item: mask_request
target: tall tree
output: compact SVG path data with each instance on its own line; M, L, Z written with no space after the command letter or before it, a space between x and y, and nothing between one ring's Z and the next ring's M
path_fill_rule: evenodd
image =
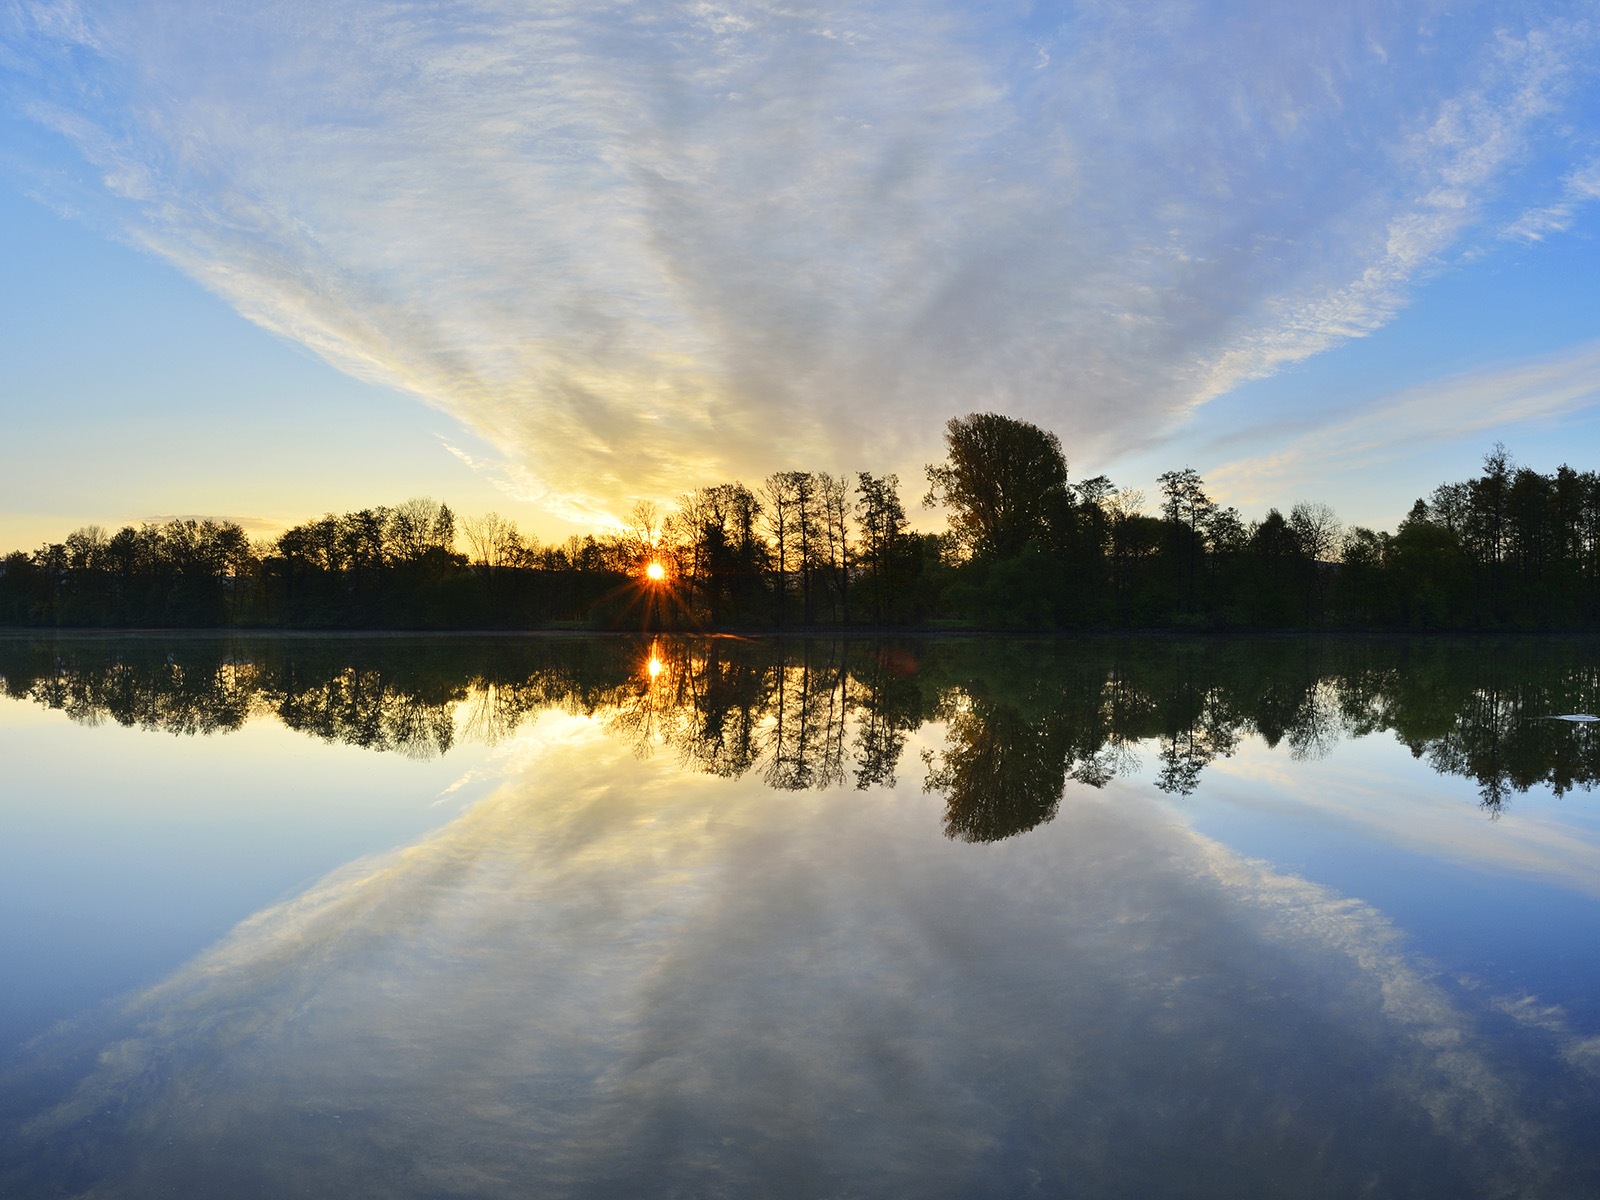
M857 476L857 499L854 513L860 534L861 556L867 568L874 619L880 622L887 620L893 610L896 590L895 563L908 523L898 492L898 477L893 474L877 478L864 471Z
M852 549L849 531L848 478L824 473L817 477L822 526L822 557L826 565L827 590L835 607L831 619L849 622L850 580Z
M462 531L470 553L470 566L479 579L486 609L485 616L492 621L499 622L504 599L503 576L508 569L522 567L538 546L526 543L514 522L492 511L477 518L468 518L462 522Z
M762 514L773 541L772 565L775 572L774 587L775 611L777 625L782 626L784 622L788 589L788 572L794 560L795 520L796 499L793 485L796 472L780 472L772 474L763 482L761 492L763 499Z
M1217 506L1204 489L1203 480L1193 468L1186 467L1179 471L1169 471L1158 476L1163 498L1162 511L1167 524L1167 545L1171 554L1174 572L1184 577L1187 603L1193 607L1198 566L1206 548L1205 529Z
M740 482L705 487L683 498L678 512L670 519L671 534L691 586L698 591L713 625L729 616L748 618L754 610L768 551L757 529L763 509L753 492Z
M822 565L820 556L822 542L820 495L816 476L806 471L786 472L793 502L793 527L796 536L802 601L802 622L810 625L814 618L814 598L816 578Z
M1291 510L1289 526L1304 562L1302 568L1305 572L1305 616L1308 627L1313 621L1316 607L1322 593L1323 573L1322 564L1335 558L1341 543L1342 525L1331 507L1321 502L1298 502Z
M1070 515L1072 501L1066 460L1056 435L1029 423L993 413L975 413L948 421L946 428L947 461L926 467L929 487L924 503L946 505L952 540L967 557L1013 557L1033 538L1048 541Z

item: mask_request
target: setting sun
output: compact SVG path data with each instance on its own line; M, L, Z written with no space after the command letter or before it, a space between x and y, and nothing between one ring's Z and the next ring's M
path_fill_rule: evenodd
M647 578L654 582L659 582L665 579L666 575L666 568L658 561L652 561L647 566L645 572Z

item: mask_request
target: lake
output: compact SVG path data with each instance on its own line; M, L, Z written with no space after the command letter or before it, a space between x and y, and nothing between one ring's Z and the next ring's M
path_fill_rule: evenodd
M1600 1187L1600 814L1600 729L1554 717L1600 710L1600 659L1592 642L835 640L593 637L321 637L0 635L0 1196L442 1197L1595 1196Z

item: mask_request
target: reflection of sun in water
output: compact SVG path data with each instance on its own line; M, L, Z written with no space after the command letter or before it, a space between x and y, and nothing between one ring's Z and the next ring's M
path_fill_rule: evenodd
M655 680L664 670L664 665L659 656L657 643L652 641L649 658L646 665L646 670L651 680Z
M665 579L666 573L665 567L658 561L651 561L645 569L646 577L653 582L660 582Z

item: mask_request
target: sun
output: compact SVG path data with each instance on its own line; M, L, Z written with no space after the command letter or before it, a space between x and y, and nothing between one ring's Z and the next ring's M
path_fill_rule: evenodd
M680 573L671 552L667 551L658 556L648 552L630 564L627 576L605 599L618 598L622 603L618 618L627 612L637 612L641 617L641 631L650 632L694 623L694 615L689 603L693 580Z

